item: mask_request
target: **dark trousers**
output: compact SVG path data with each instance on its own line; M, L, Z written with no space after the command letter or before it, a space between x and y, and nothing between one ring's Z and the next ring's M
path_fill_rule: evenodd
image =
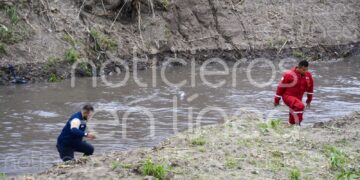
M85 141L82 141L81 143L71 146L62 146L58 144L56 146L59 153L60 157L64 162L66 161L73 160L74 158L74 152L79 152L84 153L84 156L88 156L92 155L94 151L94 147L90 144Z

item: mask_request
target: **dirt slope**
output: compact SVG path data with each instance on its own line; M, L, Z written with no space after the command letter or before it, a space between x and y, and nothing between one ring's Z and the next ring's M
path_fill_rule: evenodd
M153 64L155 59L162 61L166 57L174 57L175 52L181 57L195 56L198 60L210 57L221 57L227 60L237 60L241 58L294 56L298 58L313 60L348 56L359 49L360 28L360 2L356 0L306 0L302 1L288 0L160 0L134 0L128 1L118 0L88 1L74 0L0 0L0 70L1 84L6 84L11 78L6 68L8 63L15 65L18 73L30 80L49 80L50 74L60 79L69 77L70 68L72 63L85 58L95 63L99 74L104 73L99 71L100 64L106 60L122 58L131 63L133 54L139 57L147 58L146 66ZM88 64L82 64L76 74L84 76L92 75ZM15 14L8 10L15 8ZM112 70L110 66L106 73Z

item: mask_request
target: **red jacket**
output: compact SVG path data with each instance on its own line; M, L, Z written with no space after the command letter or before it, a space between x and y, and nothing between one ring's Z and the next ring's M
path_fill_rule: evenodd
M296 69L297 68L292 68L292 69L284 73L278 86L275 97L275 104L279 104L281 97L286 96L292 96L296 97L301 100L305 92L307 92L307 98L306 103L311 103L313 95L313 91L314 83L311 72L306 72L305 75L301 75Z

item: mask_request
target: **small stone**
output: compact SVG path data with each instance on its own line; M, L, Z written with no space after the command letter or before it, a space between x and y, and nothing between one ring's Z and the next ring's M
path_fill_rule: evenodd
M143 180L156 180L156 178L152 176L145 176Z
M171 172L167 173L167 175L165 176L165 180L169 180L173 179L174 175L173 172Z
M62 170L59 170L58 173L59 175L64 174L66 174L66 171Z
M259 174L259 172L255 170L250 172L253 174Z
M179 166L179 161L177 160L171 160L169 164L170 166L175 167Z

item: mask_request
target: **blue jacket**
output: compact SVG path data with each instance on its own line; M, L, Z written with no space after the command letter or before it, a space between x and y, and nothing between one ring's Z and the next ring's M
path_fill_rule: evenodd
M69 119L62 130L62 131L57 140L57 144L60 146L75 146L80 143L81 143L83 138L85 135L86 126L86 122L83 118L81 112L76 112L78 113L73 114ZM71 121L74 119L79 119L81 122L79 128L72 128L71 130Z

